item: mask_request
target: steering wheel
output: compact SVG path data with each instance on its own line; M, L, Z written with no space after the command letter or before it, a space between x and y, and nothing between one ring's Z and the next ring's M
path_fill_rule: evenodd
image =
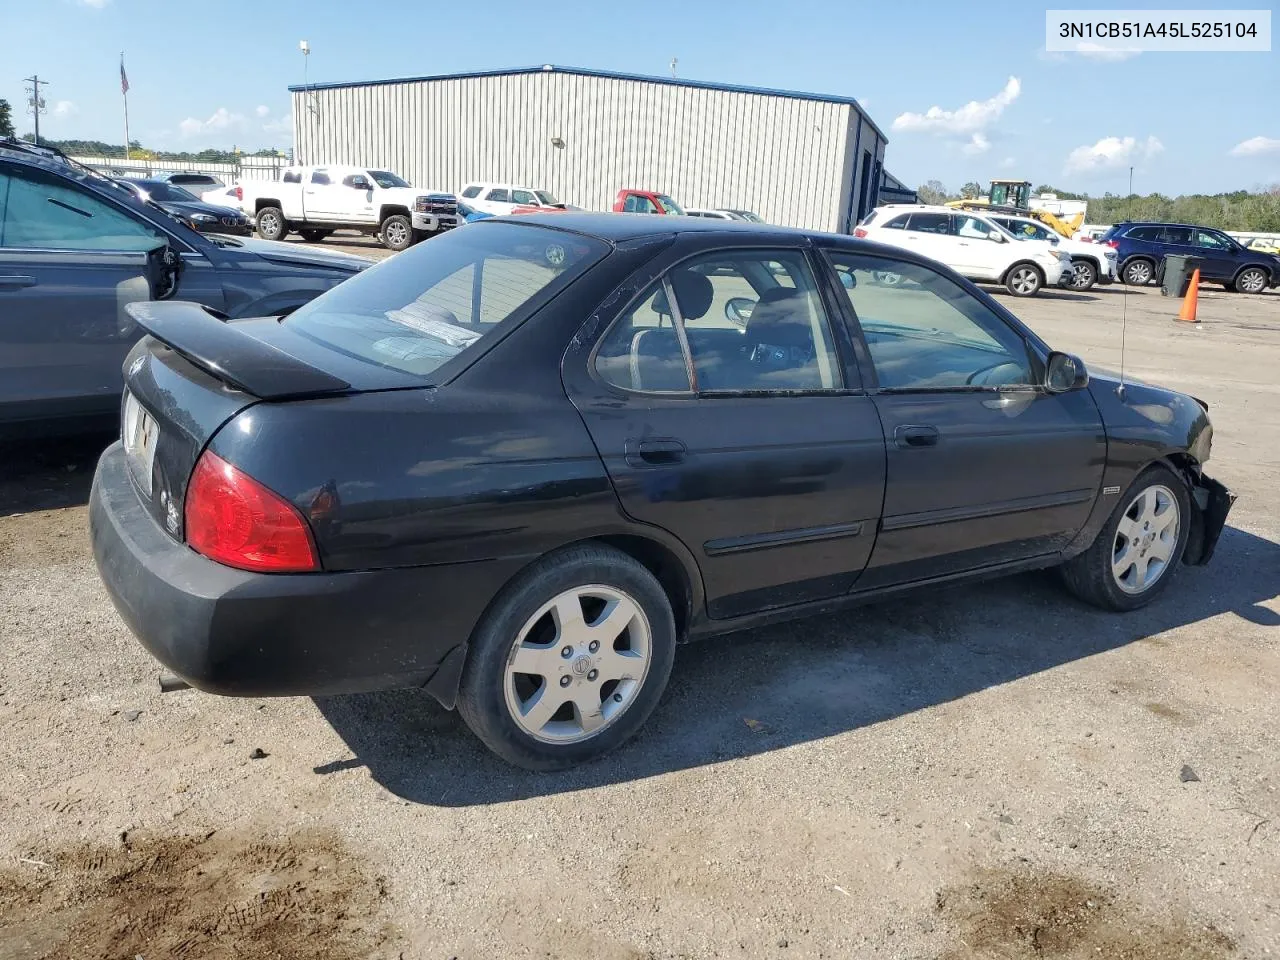
M1020 374L1024 372L1018 364L1008 359L982 368L969 375L965 381L965 385L990 385L992 380L991 374L1003 368L1010 368L1009 373ZM1017 381L1002 379L993 384L998 386L1009 385Z

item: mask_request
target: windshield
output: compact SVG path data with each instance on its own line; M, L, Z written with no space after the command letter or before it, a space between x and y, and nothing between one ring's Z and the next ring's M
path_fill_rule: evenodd
M411 187L409 183L397 175L387 171L371 170L367 173L380 187L385 189L401 187Z
M534 226L495 221L464 230L456 230L395 256L335 287L284 319L290 329L348 356L424 378L507 321L517 323L591 267L609 251L607 245L595 239Z
M677 215L685 215L684 209L671 198L665 195L658 195L658 199L661 205L668 214Z
M200 199L186 189L160 181L145 181L136 183L137 187L144 191L151 200L162 202L192 202Z
M763 222L759 216L752 212L743 210L730 210L727 212L734 214L747 222L759 223Z
M534 191L539 201L543 205L554 206L559 204L559 202L551 192L540 191Z

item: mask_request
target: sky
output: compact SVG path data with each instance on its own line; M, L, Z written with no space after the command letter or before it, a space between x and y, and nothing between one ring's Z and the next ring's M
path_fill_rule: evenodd
M651 0L643 5L569 0L540 4L502 0L379 0L375 3L325 0L224 0L195 7L156 0L0 0L0 98L10 100L19 134L31 130L23 77L48 78L43 136L122 142L124 122L118 63L123 50L129 84L130 137L154 149L289 147L291 136L289 85L304 82L304 59L298 41L308 40L307 77L311 82L364 80L546 64L670 76L672 57L682 78L856 97L889 138L885 168L912 187L935 178L954 190L967 182L1013 176L1093 195L1127 192L1130 165L1136 193L1210 193L1280 183L1280 70L1276 53L1145 53L1129 56L1045 52L1045 7L1023 2L820 2L816 0ZM1167 8L1174 4L1093 0L1093 8ZM1218 7L1270 9L1278 31L1274 6L1238 0Z

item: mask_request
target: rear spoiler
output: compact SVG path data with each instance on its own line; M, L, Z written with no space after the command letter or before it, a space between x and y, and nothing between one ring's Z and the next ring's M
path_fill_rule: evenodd
M238 389L264 400L273 400L346 392L350 384L244 332L238 323L230 322L198 303L178 301L128 303L126 310L133 320L149 334L191 362Z

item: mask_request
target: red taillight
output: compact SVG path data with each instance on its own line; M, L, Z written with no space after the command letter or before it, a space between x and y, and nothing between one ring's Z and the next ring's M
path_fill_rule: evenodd
M1113 249L1118 249L1118 240L1108 240L1104 241L1105 245Z
M235 186L233 191L235 198L239 201L243 201L243 188L240 186Z
M864 238L868 235L866 230L860 227L854 229L854 234L853 234L855 238Z
M210 559L243 570L275 572L316 571L321 567L306 522L291 504L244 473L207 450L198 461L188 486L185 503L186 540L189 546Z

